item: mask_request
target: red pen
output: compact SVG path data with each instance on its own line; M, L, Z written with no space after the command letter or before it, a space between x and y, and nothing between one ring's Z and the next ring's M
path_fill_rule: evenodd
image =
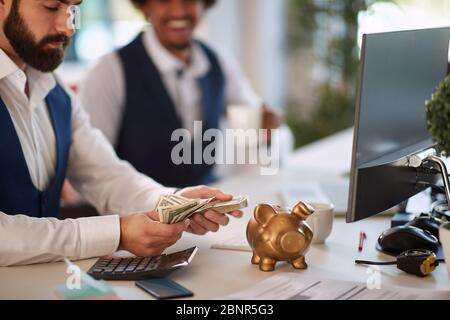
M367 238L367 236L365 232L360 232L360 236L359 243L358 251L361 252L363 251L364 243L364 242Z

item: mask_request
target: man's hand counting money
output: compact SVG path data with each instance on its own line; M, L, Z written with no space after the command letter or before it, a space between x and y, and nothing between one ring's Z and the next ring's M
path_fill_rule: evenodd
M207 201L205 205L207 209L194 214L189 217L190 223L188 230L188 232L198 235L203 235L209 232L217 232L221 226L227 226L230 218L222 213L226 213L235 218L241 218L243 215L242 209L248 205L246 198L241 199L237 201L233 201L233 196L216 189L203 186L199 187L186 188L180 191L175 194L185 198L192 199L198 199ZM212 205L219 209L219 203L230 204L230 201L235 206L221 207L226 212L218 212L211 208ZM226 210L231 208L228 213Z
M120 228L121 230L119 250L126 250L140 257L155 256L159 256L169 247L173 245L179 240L181 239L183 233L189 230L190 221L188 220L175 224L170 225L157 222L153 218L153 213L139 213L120 218Z

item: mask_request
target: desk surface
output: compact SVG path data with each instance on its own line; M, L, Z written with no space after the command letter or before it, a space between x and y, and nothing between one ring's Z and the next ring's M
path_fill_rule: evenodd
M216 234L210 234L204 237L186 235L171 251L181 250L193 246L198 246L199 252L191 265L172 274L171 278L193 291L196 299L208 299L225 296L244 289L278 273L294 271L288 264L280 263L274 273L263 273L250 263L251 254L246 252L225 251L210 249L211 245L231 234L245 234L246 225L252 213L249 209L242 220L233 220L230 226ZM392 258L379 253L374 249L377 238L381 232L389 228L390 219L386 217L376 217L354 224L346 224L343 218L336 218L333 233L324 245L313 246L306 258L310 268L305 271L297 271L299 275L366 282L369 276L365 267L353 265L355 259L383 260L390 261ZM64 263L55 263L33 266L0 268L0 299L53 299L52 290L57 286L65 283L68 275L65 273L66 267ZM287 183L303 180L321 179L316 170L304 169L282 171L278 176L265 177L256 175L242 175L223 182L218 187L234 194L246 194L250 196L250 209L259 203L279 203L278 190ZM382 267L381 272L381 284L425 289L450 290L450 282L446 266L441 266L433 275L424 279L405 274L394 267ZM136 287L133 282L111 282L111 284L122 299L151 299L151 297ZM363 253L357 251L360 231L365 231L368 237ZM85 272L93 265L95 260L76 262Z

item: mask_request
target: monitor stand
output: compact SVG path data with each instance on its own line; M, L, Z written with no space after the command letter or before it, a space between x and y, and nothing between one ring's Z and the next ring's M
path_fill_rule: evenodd
M435 167L440 171L444 185L444 190L446 201L442 201L435 205L434 204L434 208L430 208L430 212L431 211L429 221L432 222L440 221L442 224L443 217L448 218L450 210L450 184L448 172L447 167L443 159L437 156L433 155L428 155L423 161L420 165L426 164L430 164ZM395 215L392 221L392 228L403 226L410 222L414 222L410 218L416 219L420 218L407 213L406 210L402 210L396 215ZM398 255L398 253L387 252L382 249L377 241L376 247L378 251L393 256ZM443 259L443 255L442 246L440 246L436 254L439 259ZM412 249L421 249L419 248L406 248L402 249L400 248L397 250L403 252ZM436 223L432 229L436 230ZM402 209L407 208L404 205Z
M403 226L412 221L416 216L417 215L407 212L408 200L399 205L399 209L397 213L395 214L391 220L391 228L402 226Z
M448 208L448 204L447 200L440 200L433 203L432 208L432 214L437 217L441 219L446 220L450 222L450 211Z
M407 211L400 211L395 214L391 220L391 228L399 227L400 226L404 226L412 221L416 218L416 214L405 212Z
M447 202L447 207L450 212L450 183L449 176L446 164L443 159L439 157L434 155L429 155L425 160L425 162L434 163L432 164L437 165L442 175L442 179L444 184L444 190Z

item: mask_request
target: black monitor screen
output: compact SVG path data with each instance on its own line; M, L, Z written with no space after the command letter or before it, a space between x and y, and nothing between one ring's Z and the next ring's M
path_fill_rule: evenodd
M362 76L358 131L357 160L357 166L389 163L417 150L417 143L430 144L431 139L426 127L425 103L446 75L448 63L449 28L434 29L365 35L364 44L364 70Z
M361 62L361 71L356 112L355 133L347 222L353 222L366 218L391 208L425 189L428 183L434 183L436 177L420 176L416 169L398 166L396 161L434 146L426 124L426 101L430 99L439 84L447 76L449 55L450 28L439 28L364 35Z

